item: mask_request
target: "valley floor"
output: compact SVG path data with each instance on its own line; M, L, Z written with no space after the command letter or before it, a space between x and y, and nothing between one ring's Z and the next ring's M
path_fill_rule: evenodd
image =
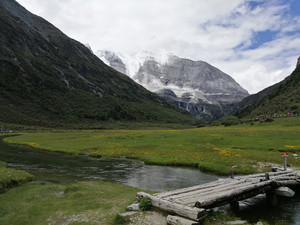
M101 130L77 131L55 130L29 133L18 136L6 138L6 142L25 145L33 149L40 149L71 154L88 154L94 157L124 157L142 160L148 163L167 165L177 165L198 167L203 170L221 174L228 174L232 165L236 165L235 173L254 173L260 171L269 170L272 165L282 163L281 152L289 152L288 164L293 167L299 167L299 160L292 155L300 153L300 118L285 118L269 123L257 123L253 125L247 124L229 127L207 127L195 129L177 130ZM125 212L127 206L135 200L135 195L139 190L135 188L120 185L97 181L81 182L65 185L43 182L38 183L34 181L11 189L0 195L0 224L119 224L116 218L117 213ZM162 219L161 214L155 214L158 212L146 212L134 217L130 224L134 225L143 224L153 217L153 213L157 216L157 219ZM205 224L221 224L233 219L228 216L215 214L208 217ZM9 169L4 173L0 174L0 180L4 177L8 177ZM28 182L33 178L28 175ZM5 168L5 163L1 163L2 167Z
M195 129L173 130L71 130L56 130L30 133L4 139L7 143L25 145L31 148L65 153L70 154L88 154L93 157L115 157L137 159L150 164L181 166L197 167L201 170L223 175L228 175L232 166L236 166L235 172L241 174L246 174L269 171L274 164L282 164L282 158L281 153L289 153L288 164L292 167L300 167L300 162L296 155L300 152L300 117L276 119L274 122L268 123L257 122L253 124L246 123L241 125L226 127L222 126L204 127Z

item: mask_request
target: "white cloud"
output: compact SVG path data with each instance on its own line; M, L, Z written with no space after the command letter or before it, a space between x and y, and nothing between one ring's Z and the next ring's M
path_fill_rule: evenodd
M163 49L182 57L207 61L232 76L245 88L250 92L254 93L282 79L291 73L300 50L300 38L296 35L291 35L287 32L299 30L300 24L299 16L288 15L289 1L283 3L279 0L257 1L263 3L253 8L250 0L212 0L208 1L190 0L96 0L17 0L26 8L50 21L68 35L84 43L89 43L94 51L101 49L105 49L132 54L144 49L154 51ZM265 44L250 50L247 48L252 45L257 32L276 31L276 37Z

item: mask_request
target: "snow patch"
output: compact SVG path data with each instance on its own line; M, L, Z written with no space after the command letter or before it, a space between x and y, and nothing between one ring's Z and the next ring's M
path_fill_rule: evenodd
M83 44L91 51L89 52L93 53L92 49L90 45L91 44L85 43L87 44Z
M96 56L102 60L106 65L110 66L110 62L107 60L107 52L109 51L103 50L99 50L96 52Z
M139 69L144 63L144 62L148 60L152 60L158 63L158 65L163 65L168 63L171 56L175 56L174 55L163 50L160 50L156 52L153 52L144 50L132 55L129 55L117 52L116 54L111 51L107 50L97 50L96 54L104 63L110 66L110 62L106 59L112 56L112 53L113 54L120 58L125 65L126 67L126 74L130 77L136 81L134 77L137 73Z
M144 62L148 60L152 60L158 63L158 65L163 65L168 63L169 59L172 54L167 53L166 51L161 50L156 52L145 51L141 51L133 55L131 55L119 54L119 56L123 62L126 66L127 70L127 75L131 77L132 78L136 75L139 69L144 63Z

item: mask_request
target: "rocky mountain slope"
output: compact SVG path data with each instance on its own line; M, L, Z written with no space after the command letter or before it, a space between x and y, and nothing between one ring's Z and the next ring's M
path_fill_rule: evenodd
M68 37L50 23L40 17L33 15L14 0L0 0L0 7L0 120L4 122L46 126L67 126L100 127L102 122L121 121L128 121L166 123L190 123L196 120L186 112L177 108L134 82L129 78L106 65L86 47L80 43Z
M255 94L247 97L238 104L239 109L237 115L240 117L256 117L261 115L276 114L296 113L300 114L300 58L299 56L296 68L291 75L286 78L282 81Z
M237 103L250 94L245 90L228 75L218 69L203 61L193 61L188 59L180 58L174 55L162 51L155 53L144 51L138 53L134 56L130 57L112 52L99 50L95 54L106 63L118 71L129 76L138 83L144 86L149 90L158 94L173 104L188 111L196 117L204 119L210 118L217 119L229 113L230 108L227 104Z

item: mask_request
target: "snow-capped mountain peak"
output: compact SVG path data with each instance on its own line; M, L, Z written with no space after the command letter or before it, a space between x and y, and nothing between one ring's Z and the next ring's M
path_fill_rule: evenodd
M131 56L102 50L95 54L107 64L120 72L129 76L138 83L142 85L149 90L157 93L174 104L180 102L179 106L190 110L192 106L186 104L205 104L214 105L219 107L223 104L237 102L250 94L245 90L228 75L218 69L203 61L194 61L187 59L180 58L163 50L154 52L148 51L141 51ZM181 106L183 101L184 107ZM203 111L207 112L207 108Z
M141 65L147 60L152 60L158 62L158 63L163 65L167 63L169 60L171 56L175 56L173 54L169 53L164 50L160 50L155 52L144 50L135 54L133 58L134 58L134 60L139 62Z

